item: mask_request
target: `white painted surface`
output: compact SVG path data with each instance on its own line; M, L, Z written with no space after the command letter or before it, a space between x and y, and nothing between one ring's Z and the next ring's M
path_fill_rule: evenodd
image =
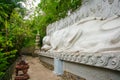
M64 28L60 30L54 31L52 35L46 36L50 38L42 41L46 42L42 48L43 49L45 49L49 51L58 52L78 52L82 53L83 52L92 53L109 52L116 52L114 51L120 52L120 17L115 16L110 18L109 18L105 20L101 20L100 18L91 17L83 19L68 27ZM49 46L49 50L48 47L45 47L45 45L47 45Z

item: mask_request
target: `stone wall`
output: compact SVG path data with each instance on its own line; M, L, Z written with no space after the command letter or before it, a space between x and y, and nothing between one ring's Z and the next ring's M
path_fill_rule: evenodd
M64 69L65 71L69 71L69 72L82 77L86 79L84 80L120 80L120 72L119 71L115 71L107 69L101 68L90 66L79 64L67 62L65 60L64 65Z
M102 68L101 69L99 65L99 67L97 66L98 67L93 66L89 66L89 64L84 65L84 63L80 63L76 61L74 61L75 57L75 54L74 56L68 55L72 57L66 57L66 55L61 55L61 58L60 58L63 62L63 70L73 74L77 76L75 78L69 77L72 76L68 74L67 76L64 71L64 74L61 76L63 76L63 80L119 80L120 78L120 71L113 70ZM55 56L48 53L43 53L38 56L40 56L40 60L43 62L46 62L44 63L50 64L50 65L47 65L47 68L50 69L51 69L51 65L52 65L53 67L54 65L54 61L53 61ZM46 66L45 64L43 65ZM84 62L84 59L83 60ZM53 68L52 69L53 71ZM77 79L78 78L80 79Z

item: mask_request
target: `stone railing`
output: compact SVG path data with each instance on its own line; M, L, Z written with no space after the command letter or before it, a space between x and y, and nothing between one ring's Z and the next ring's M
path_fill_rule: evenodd
M55 22L47 26L47 35L51 35L52 33L56 31L64 28L69 26L70 25L74 24L75 23L83 18L92 16L95 17L103 17L101 18L105 19L112 16L116 15L120 15L120 0L83 0L82 5L82 6L70 15L65 18Z
M120 71L120 54L119 56L120 53L114 53L112 52L111 54L105 53L92 54L91 52L91 54L83 53L85 54L81 53L83 54L79 53L69 53L65 52L67 53L63 52L65 53L60 53L46 52L39 52L39 55L47 57L56 58L66 61L77 63L88 65L99 67L106 68L114 70Z

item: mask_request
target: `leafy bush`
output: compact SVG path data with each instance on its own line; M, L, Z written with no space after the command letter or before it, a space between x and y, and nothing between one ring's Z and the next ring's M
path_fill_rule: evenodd
M16 57L18 54L20 49L27 44L27 41L25 41L29 39L28 38L30 39L32 36L32 31L29 26L29 23L25 22L22 17L23 16L19 14L20 9L15 7L14 3L13 3L9 0L10 1L5 0L1 0L0 3L0 78L3 74L4 76L4 73L9 66L14 62Z

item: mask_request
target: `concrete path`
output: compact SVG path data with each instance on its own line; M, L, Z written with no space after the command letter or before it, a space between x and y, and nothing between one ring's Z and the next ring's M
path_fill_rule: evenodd
M50 70L44 67L41 63L38 57L34 57L26 56L26 58L25 58L28 63L30 66L29 71L28 69L28 73L30 77L30 79L28 80L61 80L61 78L57 76Z

